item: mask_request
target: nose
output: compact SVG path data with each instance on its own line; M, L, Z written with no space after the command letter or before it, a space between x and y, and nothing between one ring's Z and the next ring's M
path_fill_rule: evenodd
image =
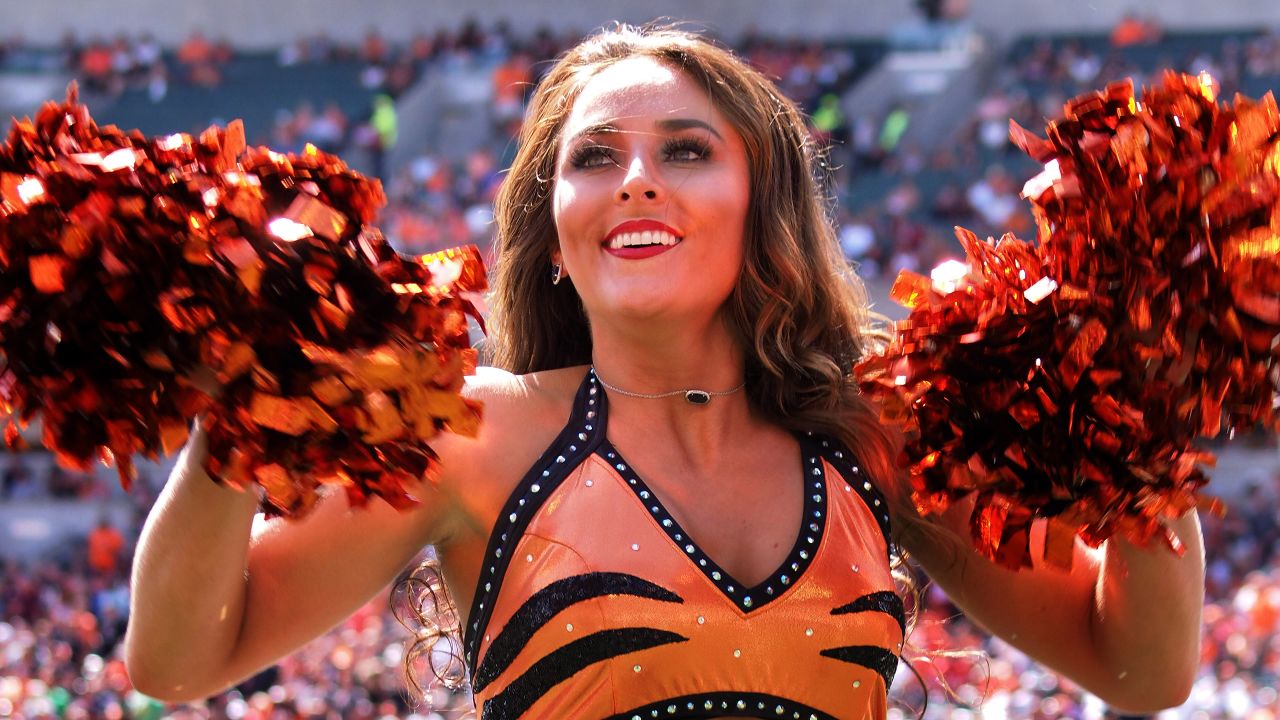
M615 199L619 202L630 202L633 198L651 201L658 200L662 194L661 189L661 184L643 158L635 157L631 161L622 180L616 192Z

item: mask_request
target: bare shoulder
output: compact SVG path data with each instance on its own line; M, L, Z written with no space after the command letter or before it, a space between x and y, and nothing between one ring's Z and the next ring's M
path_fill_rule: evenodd
M567 368L517 375L498 368L479 367L474 375L467 377L463 393L467 397L483 404L483 420L480 433L476 438L482 445L496 441L505 442L515 440L508 435L516 430L519 435L527 434L530 424L550 423L556 425L556 432L567 421L574 395L585 374L585 368Z
M444 434L431 444L441 459L440 489L452 495L455 503L465 514L474 532L486 536L503 504L520 479L564 427L571 413L574 395L586 372L584 366L517 375L497 368L483 367L466 379L463 395L482 404L482 422L475 438Z

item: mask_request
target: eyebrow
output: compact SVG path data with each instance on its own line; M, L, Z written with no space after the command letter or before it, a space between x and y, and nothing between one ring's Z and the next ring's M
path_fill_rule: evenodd
M723 136L712 126L703 120L692 118L671 118L657 121L656 125L663 131L674 132L692 129L701 129L707 131L718 139L724 141ZM589 125L573 137L571 141L576 141L580 138L601 134L615 133L622 132L618 126L605 122Z
M723 138L717 130L708 123L699 119L687 118L676 118L674 119L666 119L656 122L660 128L667 131L678 131L692 129L703 129L709 132L723 142Z

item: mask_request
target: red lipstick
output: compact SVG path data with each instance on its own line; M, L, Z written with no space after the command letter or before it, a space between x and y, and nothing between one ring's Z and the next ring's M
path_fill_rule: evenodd
M614 227L606 236L603 242L607 245L615 236L623 233L644 232L648 231L657 232L664 232L672 235L679 239L683 237L681 233L659 221L651 219L634 219L625 221Z
M627 259L644 259L661 254L675 247L682 238L682 233L659 221L650 219L634 219L625 221L614 227L606 236L602 244L605 250L616 257ZM609 246L613 239L619 235L631 233L642 233L645 232L655 232L668 234L678 239L674 245L658 244L638 246L614 247Z

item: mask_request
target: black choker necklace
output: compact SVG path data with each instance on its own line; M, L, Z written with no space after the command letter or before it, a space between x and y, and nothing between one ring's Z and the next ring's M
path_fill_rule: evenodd
M683 395L688 403L696 405L706 405L711 401L712 397L730 395L742 390L745 386L745 381L739 385L731 389L723 391L710 391L696 388L649 394L632 392L611 385L601 378L593 365L591 371L606 389L624 396L642 399L659 399Z

